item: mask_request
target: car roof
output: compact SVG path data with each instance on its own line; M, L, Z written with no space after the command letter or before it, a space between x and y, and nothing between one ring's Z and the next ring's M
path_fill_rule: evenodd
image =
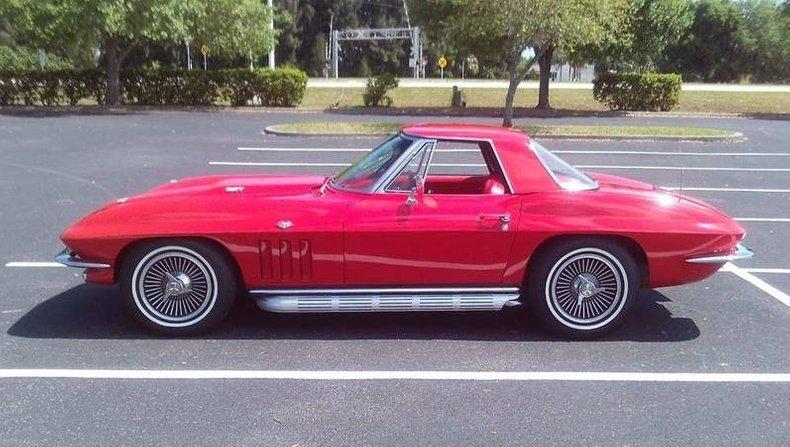
M497 141L506 140L520 143L526 145L529 140L529 136L521 130L499 126L479 124L455 123L418 123L404 126L402 132L407 135L423 138L446 139L491 140Z
M530 139L526 133L520 130L492 125L456 123L420 123L403 126L402 134L419 138L446 140L491 141L493 149L514 192L520 194L541 191L556 190L558 187L534 152L529 149Z

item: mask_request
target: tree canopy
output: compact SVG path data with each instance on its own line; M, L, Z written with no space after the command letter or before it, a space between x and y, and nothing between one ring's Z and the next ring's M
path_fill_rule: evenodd
M44 48L56 48L68 45L80 48L99 49L107 72L107 104L116 105L120 103L119 72L124 61L131 51L140 45L158 42L197 42L226 52L259 54L269 50L274 42L274 34L266 25L272 12L258 0L6 0L1 7L4 16L11 18L15 32L31 43Z

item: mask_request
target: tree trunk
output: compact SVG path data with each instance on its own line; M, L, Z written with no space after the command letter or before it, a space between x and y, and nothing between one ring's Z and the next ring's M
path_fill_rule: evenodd
M554 48L553 45L546 45L541 47L541 51L537 53L537 57L540 71L539 72L539 95L537 107L539 109L551 109L549 98L549 85L551 74L551 65L553 57Z
M503 120L502 127L513 127L512 118L513 120L513 108L514 98L517 91L517 88L522 79L517 69L518 63L518 58L516 57L509 61L508 63L509 84L505 99L505 103L503 113Z
M109 106L120 106L120 83L119 79L120 75L121 57L121 51L117 40L113 38L107 38L104 43L107 68L107 76L105 100L105 104Z

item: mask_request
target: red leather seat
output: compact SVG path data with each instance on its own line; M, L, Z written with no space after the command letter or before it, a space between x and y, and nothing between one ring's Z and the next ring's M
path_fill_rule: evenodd
M486 179L484 186L484 194L498 195L502 195L506 193L506 189L503 182L501 181L499 177L495 175L491 175Z

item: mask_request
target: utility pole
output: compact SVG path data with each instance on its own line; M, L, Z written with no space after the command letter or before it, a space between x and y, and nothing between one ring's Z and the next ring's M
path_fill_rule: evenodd
M268 60L269 68L275 68L275 50L274 45L269 53ZM268 6L272 12L269 26L272 31L274 31L274 11L273 0L268 0Z
M184 39L184 44L186 49L187 63L187 68L188 70L192 70L192 62L190 50L190 46L188 40Z

